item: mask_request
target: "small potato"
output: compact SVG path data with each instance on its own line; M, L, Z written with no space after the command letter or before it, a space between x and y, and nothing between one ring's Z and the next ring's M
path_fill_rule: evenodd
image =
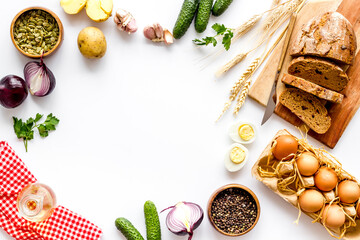
M83 29L79 32L78 39L77 38L78 47L83 56L87 57L88 58L100 58L104 56L106 52L107 46L105 37L101 30L95 27L87 27Z

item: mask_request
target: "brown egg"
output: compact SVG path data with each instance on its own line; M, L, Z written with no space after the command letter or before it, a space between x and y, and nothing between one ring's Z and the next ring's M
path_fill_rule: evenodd
M314 177L316 187L322 191L329 191L335 188L338 182L338 179L336 174L334 170L330 168L326 167L321 167L315 175L315 179Z
M311 176L316 173L316 172L319 168L319 162L314 154L310 152L305 152L301 154L296 161L300 174L304 176Z
M313 213L319 211L323 206L324 202L324 198L322 194L318 191L313 189L308 189L310 190L305 190L299 197L299 204L302 210L306 212Z
M354 181L348 180L344 180L346 181L342 181L338 186L338 194L341 202L346 203L353 203L357 201L360 197L360 189L358 183Z
M287 159L288 155L297 153L298 147L298 143L296 139L290 135L280 135L276 140L277 143L273 150L273 153L276 159L281 160L287 160L291 157L288 158Z
M325 207L325 208L322 215L322 222L325 223L326 226L332 228L338 228L342 226L345 222L345 215L343 211L340 206L336 205L333 205L329 206L329 205Z

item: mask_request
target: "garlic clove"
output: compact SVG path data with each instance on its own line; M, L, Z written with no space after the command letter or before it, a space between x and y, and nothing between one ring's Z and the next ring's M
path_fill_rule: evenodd
M165 44L167 44L168 45L173 43L174 41L174 40L173 36L169 30L165 29L164 32L163 36Z
M156 38L161 39L163 36L163 30L162 26L158 23L155 23L153 26L155 31L156 37Z
M144 36L148 39L151 40L155 39L156 37L156 35L155 30L153 26L146 26L143 31Z
M136 22L136 21L132 16L132 18L126 26L126 31L129 33L134 33L136 32L138 28Z

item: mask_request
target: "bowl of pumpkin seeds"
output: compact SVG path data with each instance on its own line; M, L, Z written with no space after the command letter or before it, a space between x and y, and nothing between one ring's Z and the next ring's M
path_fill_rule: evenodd
M12 41L16 48L23 54L32 58L38 58L47 56L54 52L60 45L63 38L63 27L61 22L57 15L50 10L42 7L29 7L19 12L14 18L11 24L10 32Z

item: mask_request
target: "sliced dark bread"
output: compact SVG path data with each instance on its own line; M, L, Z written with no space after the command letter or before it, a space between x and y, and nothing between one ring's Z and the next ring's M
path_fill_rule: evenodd
M314 95L322 99L333 102L337 103L341 103L344 97L344 95L331 90L325 88L306 80L302 78L291 75L284 73L282 80L283 83L287 84L300 89L304 91Z
M300 77L319 85L328 89L340 92L348 85L349 79L347 75L340 67L333 63L329 61L323 59L310 57L298 57L291 61L288 69L288 73L295 76Z
M288 88L281 94L279 99L281 104L288 108L292 112L296 115L308 126L317 133L322 134L326 133L330 127L331 123L331 119L326 108L320 101L320 100L313 95L296 88Z

